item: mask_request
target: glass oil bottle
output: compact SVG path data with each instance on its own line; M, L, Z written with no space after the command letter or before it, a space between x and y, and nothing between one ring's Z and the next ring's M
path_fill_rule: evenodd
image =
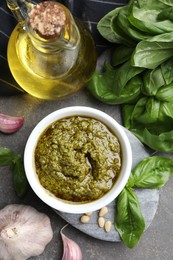
M91 77L96 67L96 57L95 44L89 30L79 21L74 19L68 9L60 3L51 1L46 1L35 5L22 0L21 1L13 0L8 0L10 8L17 17L19 22L11 34L8 45L8 63L13 76L17 83L28 93L38 98L45 99L58 99L74 93L83 87ZM17 5L19 1L21 6Z

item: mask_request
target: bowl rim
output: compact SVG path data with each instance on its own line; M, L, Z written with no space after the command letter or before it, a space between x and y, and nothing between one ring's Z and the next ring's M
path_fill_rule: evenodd
M132 151L131 147L130 142L125 132L123 127L112 117L106 113L98 109L85 106L69 106L67 107L61 108L52 112L46 116L34 127L29 136L25 146L24 155L24 166L27 179L32 189L39 198L45 203L54 209L63 212L77 214L89 212L98 210L112 202L120 193L122 191L126 184L130 175L132 166ZM39 137L53 122L62 118L76 115L90 117L94 118L99 120L110 128L114 132L118 138L121 145L122 151L122 156L124 161L126 161L126 164L123 163L120 175L114 185L109 192L99 199L91 202L83 203L73 203L62 200L57 198L48 191L42 187L40 183L37 175L35 172L34 154L37 143Z

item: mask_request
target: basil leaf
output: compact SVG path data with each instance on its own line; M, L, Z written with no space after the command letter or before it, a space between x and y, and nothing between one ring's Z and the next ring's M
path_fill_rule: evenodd
M165 62L161 64L161 69L163 77L167 86L169 84L172 82L173 82L173 57L172 57L166 61Z
M132 40L125 34L122 31L119 27L117 23L117 17L119 13L124 7L118 7L107 14L101 19L100 20L97 25L97 28L99 32L104 38L110 42L115 43L120 43L128 45L134 45Z
M161 42L165 43L163 42L171 43L173 40L173 32L166 32L168 33L164 33L153 36L147 39L148 42Z
M155 68L157 69L149 70L145 70L144 74L143 72L143 77L144 83L142 88L142 92L146 95L151 96L156 95L157 92L159 88L165 84L165 80L164 80L162 72L160 67Z
M137 127L143 129L144 129L144 124L146 128L148 126L146 125L156 124L154 123L158 120L160 113L160 102L151 97L152 98L142 97L143 98L139 99L134 108L131 117L131 128L135 128Z
M138 43L133 54L132 53L131 61L131 65L134 66L141 67L149 69L154 69L160 65L161 63L165 61L169 58L173 56L173 43L171 42L154 42L146 41L142 41Z
M15 158L15 154L9 149L4 147L0 147L0 166L6 166L12 163L13 159Z
M122 110L123 120L124 126L130 130L134 135L139 138L139 140L151 148L157 151L164 152L172 152L173 150L173 102L164 102L157 100L154 98L141 97L135 105L125 105Z
M119 14L117 18L117 23L118 25L124 33L125 33L136 42L140 42L138 41L146 39L150 37L151 37L151 35L147 33L143 32L139 30L130 23L128 17L131 7L131 5L126 5L119 13Z
M144 69L139 67L133 67L131 64L130 60L129 60L123 64L117 69L115 70L114 85L114 93L118 96L120 96L121 93L128 81L134 77L135 76L141 73Z
M120 47L115 48L115 50L113 52L112 58L111 62L113 66L116 66L121 64L129 60L133 51L134 51L134 48L122 45L118 46Z
M120 95L116 93L115 92L116 85L114 88L115 76L115 70L113 70L108 67L107 67L105 72L103 73L102 74L96 71L95 72L92 77L92 78L88 84L88 88L91 93L98 99L103 102L109 104L115 104L113 105L122 104L128 102L136 102L136 100L140 97L141 91L141 84L143 84L141 78L137 76L133 77L124 87Z
M141 77L138 74L128 81L121 93L119 99L120 100L119 104L128 103L132 103L137 102L137 101L141 96L141 87L143 84Z
M97 71L95 71L89 83L88 84L88 88L89 90L96 98L105 103L112 104L114 104L114 100L116 97L116 96L113 92L112 88L114 80L114 76L115 74L114 70L113 70L107 66L103 74Z
M173 98L173 82L168 85L165 85L161 87L158 91L156 95L156 99L158 99L160 101L172 102Z
M133 187L140 188L145 188L152 189L159 188L165 185L169 179L170 175L173 174L173 159L172 159L165 157L158 156L154 156L152 157L146 158L139 163L131 173L133 181ZM132 185L132 180L129 180L129 181L127 185Z
M125 187L118 197L116 201L116 210L115 217L114 221L115 227L126 246L130 247L128 248L133 248L138 242L145 229L145 222L143 217L142 214L139 203L138 198L132 189L130 188Z
M123 124L127 129L131 129L132 127L132 116L135 105L133 104L129 104L127 105L123 105L122 108L122 114Z
M145 128L151 129L154 134L158 133L159 134L165 131L169 131L172 130L173 124L173 104L170 102L161 102L152 97L149 98L145 97L140 98L134 107L131 116L131 124L130 129L136 128L141 130Z
M13 174L12 176L14 189L16 193L16 195L20 198L24 197L24 196L27 192L28 186L28 182L25 173L23 162L22 158L19 155L13 163L12 166L12 170Z
M148 146L152 149L156 151L169 153L172 152L173 152L173 131L163 132L160 134L155 134L145 128L143 131L138 129L134 129L130 131L140 140L140 141Z
M164 3L160 2L157 0L137 0L139 1L134 1L132 7L131 11L129 15L129 20L132 25L142 31L147 33L154 34L152 35L173 31L173 22L168 20L160 20L159 21L158 16L162 10L166 7Z

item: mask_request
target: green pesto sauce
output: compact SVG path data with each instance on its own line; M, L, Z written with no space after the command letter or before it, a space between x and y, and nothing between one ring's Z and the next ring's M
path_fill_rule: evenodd
M38 175L41 185L59 198L75 202L89 202L97 199L101 197L110 190L120 174L122 160L121 155L121 149L119 141L115 135L101 122L93 118L76 116L61 119L50 125L40 137L35 151L36 171Z

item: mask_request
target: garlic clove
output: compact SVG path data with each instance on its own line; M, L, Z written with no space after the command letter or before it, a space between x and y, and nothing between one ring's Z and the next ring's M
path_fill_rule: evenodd
M0 131L4 133L13 133L17 131L23 126L24 122L24 118L21 116L11 116L3 114L0 114Z
M62 231L67 225L61 230L61 235L63 243L63 247L64 247L62 260L82 260L82 253L80 248L78 244L74 241L63 234Z
M40 213L35 209L30 206L21 205L13 204L14 205L9 205L4 208L0 210L0 259L11 260L11 259L16 260L24 260L32 256L36 256L42 254L46 246L51 240L53 236L53 233L48 216L42 213Z

